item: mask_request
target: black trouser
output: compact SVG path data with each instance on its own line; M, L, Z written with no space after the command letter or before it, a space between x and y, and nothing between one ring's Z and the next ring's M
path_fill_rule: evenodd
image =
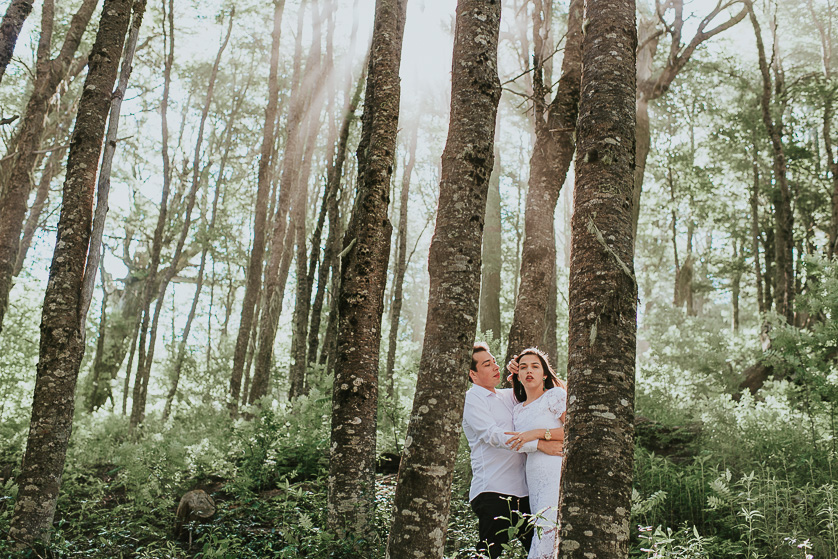
M476 547L479 553L488 553L492 559L497 559L503 551L503 544L509 541L509 527L517 525L524 514L530 514L529 497L518 497L490 492L484 492L475 497L470 503L472 509L478 518L479 541ZM516 535L526 550L529 550L533 535L529 520L525 519Z

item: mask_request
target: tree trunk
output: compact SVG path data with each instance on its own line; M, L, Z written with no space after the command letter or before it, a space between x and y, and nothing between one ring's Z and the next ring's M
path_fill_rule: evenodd
M306 242L307 230L308 189L313 163L314 151L321 122L321 113L325 98L319 87L315 88L307 117L306 147L304 157L303 169L297 189L297 201L291 217L294 224L297 249L296 291L291 350L292 360L289 371L289 398L294 398L308 393L310 383L306 378L306 358L308 326L315 259L309 272ZM307 66L307 71L320 71L325 76L330 70L328 66L324 67L321 59L320 42L318 38L310 51L310 60L318 66L312 69ZM313 37L320 37L321 31L320 18L315 14ZM312 246L312 255L316 251Z
M193 300L180 341L174 363L172 379L172 384L166 398L163 415L164 420L168 418L177 389L185 357L186 347L202 289L206 264L207 249L205 245L202 253ZM212 69L198 131L193 160L192 193L192 200L200 182L200 159L204 128L209 111L222 55L229 41L232 29L235 12L235 6L231 10L226 34L218 51ZM217 195L213 207L213 222L214 220L217 201ZM188 215L190 208L186 210Z
M338 138L338 143L335 157L332 164L327 171L327 186L323 202L329 222L329 228L322 261L318 270L317 290L312 307L308 341L308 364L316 363L319 343L319 334L323 302L324 302L326 287L330 274L339 275L339 271L334 264L336 254L337 242L340 238L341 226L338 207L338 201L350 129L352 124L356 117L355 113L360 102L364 83L365 71L363 69L352 97L347 99L342 123Z
M500 150L495 145L494 154L494 166L488 189L485 223L483 234L482 263L482 275L480 297L480 322L479 331L484 332L491 331L493 339L501 339L501 315L500 306L502 255L502 233L500 183L501 164L500 159Z
M279 90L278 79L279 50L282 18L285 0L275 0L274 11L271 54L268 84L268 102L266 107L257 183L257 192L254 213L254 237L248 267L245 291L238 333L235 346L230 385L230 398L228 406L232 415L237 415L242 376L247 354L248 345L253 327L254 310L261 286L265 246L265 233L267 216L268 198L271 188L274 135Z
M32 11L34 0L12 0L8 7L0 25L0 83L5 73L5 70L12 57L17 39L23 25L26 19Z
M557 282L558 278L556 264L554 263L553 273L548 285L549 289L547 299L545 303L546 310L545 315L545 324L544 337L540 345L554 360L557 356L558 350L558 318L557 311L558 286ZM555 228L551 230L553 238L553 246L555 246Z
M542 59L535 59L534 85L535 143L530 163L530 174L525 217L525 232L520 265L520 284L508 340L506 362L523 349L544 340L546 328L546 306L556 265L556 253L554 229L555 207L575 150L574 135L578 111L581 56L580 51L583 1L575 0L570 4L562 72L555 98L549 106L544 107L544 98L548 91L542 80Z
M394 279L393 298L390 311L390 326L385 376L388 397L392 399L395 393L393 376L403 296L403 284L407 266L407 237L408 207L411 175L415 166L418 134L418 122L411 128L408 151L408 158L403 173L399 212L399 225L397 235L397 250Z
M493 164L496 115L501 89L497 71L497 51L502 3L479 0L460 0L457 7L453 53L450 125L443 155L436 226L429 254L430 283L427 321L415 397L400 467L386 557L442 558L445 546L454 466L459 442L468 367L477 325L483 228L486 201Z
M168 106L171 83L171 73L174 62L174 0L169 0L168 4L164 1L162 22L164 45L167 51L164 63L164 81L163 94L160 107L161 119L163 185L157 223L153 235L150 262L142 304L142 321L140 329L138 345L138 362L133 393L132 410L128 428L133 431L144 419L148 380L146 375L150 371L156 332L152 332L149 342L149 327L151 320L151 303L158 292L158 271L161 255L164 229L167 223L169 197L171 185L171 160L169 154Z
M121 107L132 69L133 60L144 12L144 4L138 4L133 13L129 36L126 45L117 87L112 96L106 139L97 186L97 201L88 253L88 260L85 271L80 307L80 315L82 335L84 336L84 325L94 289L97 272L99 268L99 261L102 256L102 240L107 212L113 158L115 153Z
M565 443L566 454L561 480L559 557L566 558L606 557L616 559L628 557L629 550L633 455L637 288L633 268L632 207L636 122L635 54L637 46L634 0L587 0L585 14L587 29L582 48L582 80L577 135L578 141L569 286L568 403Z
M747 2L748 10L755 34L762 78L762 93L760 105L762 110L762 119L772 145L773 157L773 168L775 184L772 194L775 218L774 244L775 276L774 294L776 312L785 317L788 324L793 324L794 316L794 301L795 287L794 283L793 228L793 215L791 207L791 197L787 177L786 157L782 139L783 129L782 114L778 113L776 117L772 116L772 88L782 90L782 84L772 83L759 24L751 4Z
M320 48L311 48L306 61L304 76L292 88L288 120L286 124L287 135L283 157L279 196L272 235L272 249L265 275L264 302L259 324L259 340L254 361L253 386L247 402L252 404L267 393L275 339L282 307L291 253L286 252L290 242L292 252L296 231L288 230L288 215L300 188L302 175L308 176L304 163L310 167L310 159L306 160L303 152L305 139L303 129L312 99L318 97L326 78L326 72L321 70ZM314 13L315 26L319 20L318 15ZM300 63L295 56L295 67ZM294 75L301 73L298 67Z
M296 229L285 227L283 242L279 245L278 238L273 238L271 257L266 275L274 279L266 281L266 292L262 302L262 307L256 345L253 356L253 375L250 390L247 396L247 404L252 405L269 393L273 347L284 297L284 288L293 259L296 234ZM276 234L278 227L274 227L274 234Z
M50 270L50 279L46 290L42 317L40 350L29 435L17 482L19 490L8 535L19 549L27 547L37 540L49 540L73 419L75 386L84 350L79 318L79 301L92 220L93 194L99 159L111 97L131 13L131 0L106 0L90 59L90 67L84 86L70 148L55 250Z
M41 215L48 199L52 180L61 170L63 160L66 153L66 148L59 148L51 151L44 165L36 193L35 199L31 207L24 227L13 275L17 277L22 270L25 259L39 225ZM61 136L56 135L56 140ZM66 139L61 137L62 142Z
M35 152L39 149L50 98L54 95L60 83L66 76L85 29L99 0L85 0L72 19L59 54L55 59L49 59L52 36L54 0L45 0L42 10L41 36L38 47L34 87L28 102L24 116L16 132L17 138L12 151L0 166L0 234L0 333L8 300L24 222L31 185L30 175L38 158Z
M753 253L756 288L756 295L759 316L766 312L765 297L763 290L763 286L762 269L760 261L760 253L759 238L760 234L759 219L759 187L760 181L758 155L756 140L754 140L752 159L752 163L753 181L751 194L749 200L751 212L751 249Z
M374 31L369 60L361 138L357 151L358 169L357 195L345 237L342 255L331 429L330 460L328 484L328 527L340 536L355 535L369 542L374 535L376 422L381 327L392 227L388 218L389 195L398 126L400 91L399 74L405 19L406 0L376 0Z

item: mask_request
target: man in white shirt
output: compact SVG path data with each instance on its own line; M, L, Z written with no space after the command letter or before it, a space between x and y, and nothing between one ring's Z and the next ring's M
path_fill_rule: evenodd
M554 432L549 440L535 440L524 444L519 452L512 451L506 443L511 437L504 432L513 431L512 411L516 402L511 389L494 389L500 381L500 370L486 343L474 343L469 378L473 385L466 394L463 421L463 428L470 447L473 476L469 496L470 505L478 518L479 541L477 547L478 553L486 553L493 559L497 559L503 551L503 545L509 541L508 528L517 524L522 514L530 514L529 502L525 476L525 453L540 450L548 454L561 455L563 444L563 433ZM528 551L532 539L532 529L518 531L517 537Z

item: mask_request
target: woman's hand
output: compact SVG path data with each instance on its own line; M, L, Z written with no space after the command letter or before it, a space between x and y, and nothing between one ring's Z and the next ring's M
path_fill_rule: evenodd
M514 451L519 451L525 443L542 438L545 436L546 429L534 429L523 432L504 432L512 437L505 443Z
M507 381L512 382L512 377L518 374L518 363L514 357L507 363L506 368L509 373L510 373L507 377Z

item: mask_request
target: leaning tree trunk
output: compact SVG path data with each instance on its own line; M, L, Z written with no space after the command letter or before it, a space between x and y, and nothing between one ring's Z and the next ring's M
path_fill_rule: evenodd
M403 299L403 284L407 266L407 236L408 206L411 176L415 164L418 133L418 124L414 124L411 131L408 150L408 159L403 172L401 193L400 194L399 225L397 235L397 244L396 267L394 278L394 285L390 316L390 326L387 357L385 372L385 379L388 397L392 398L395 392L394 379L395 356L397 347L399 324Z
M607 557L611 559L627 558L629 551L633 456L637 286L633 269L632 206L635 147L635 55L637 44L634 0L587 0L585 13L586 31L582 46L582 79L577 133L578 143L572 225L569 303L568 403L565 442L566 456L561 480L559 557L567 558Z
M526 203L525 230L520 267L520 283L508 339L506 362L523 349L544 340L546 328L546 303L550 293L556 265L556 253L554 229L555 207L575 150L574 135L578 111L581 56L580 52L583 0L574 0L570 6L562 72L555 98L546 108L543 101L547 91L542 81L541 66L543 61L536 59L534 78L535 127L536 137L530 164L529 186Z
M501 333L501 313L500 306L502 255L502 233L500 185L500 152L496 145L494 155L494 166L488 189L482 251L482 274L480 296L480 319L479 328L481 332L491 331L493 339L500 339Z
M40 351L29 434L17 483L19 488L9 534L19 548L27 547L37 540L49 540L73 419L75 386L84 349L79 317L79 303L92 219L93 196L99 159L111 97L131 13L131 0L105 0L96 40L91 51L89 70L80 101L69 153L57 238L42 314Z
M17 138L8 159L0 164L0 333L7 305L24 222L31 185L31 173L36 163L49 102L67 74L86 27L99 0L85 0L72 19L60 51L55 59L49 59L51 46L54 0L46 0L43 5L41 38L38 47L34 87L27 104L24 116L16 132Z
M140 29L144 13L144 4L138 4L133 16L123 59L117 87L112 97L106 140L97 187L97 201L88 253L88 262L86 266L80 307L81 328L84 336L84 324L91 301L100 260L102 256L102 242L107 212L113 158L116 150L119 120L122 102L128 85Z
M32 11L34 0L12 0L8 7L0 25L0 82L2 81L6 68L12 57L17 39L25 20Z
M231 414L237 414L241 388L242 376L246 360L248 345L253 327L254 309L258 298L262 280L268 200L271 188L271 175L275 125L279 91L278 80L279 48L284 0L276 0L274 10L271 53L268 83L268 101L266 106L257 183L257 192L254 213L254 237L247 272L245 291L238 333L235 346L230 385L230 398L228 404Z
M493 165L496 114L501 92L497 71L497 49L502 3L479 0L459 0L457 8L452 64L451 116L447 141L443 154L436 227L429 254L430 283L427 321L416 391L399 472L387 552L389 558L443 558L448 522L454 465L458 448L468 368L476 329L479 298L482 238L487 193Z
M332 532L341 535L353 534L370 543L374 534L376 422L378 388L377 384L383 305L392 227L388 218L389 193L398 126L400 91L399 74L405 18L406 0L376 0L374 31L369 60L361 138L357 151L358 167L357 195L344 242L338 310L337 340L331 426L330 461L328 483L328 526Z

